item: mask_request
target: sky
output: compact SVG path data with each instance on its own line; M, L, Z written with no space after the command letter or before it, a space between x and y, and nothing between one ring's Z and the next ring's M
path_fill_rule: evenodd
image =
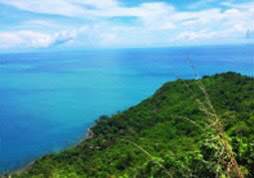
M144 0L0 0L0 52L7 51L14 51L39 49L64 49L97 48L120 48L181 46L196 45L213 45L254 43L254 0Z

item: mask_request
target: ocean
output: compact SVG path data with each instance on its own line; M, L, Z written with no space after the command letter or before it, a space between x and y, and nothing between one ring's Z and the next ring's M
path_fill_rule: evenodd
M50 52L50 51L27 53L0 54L0 173L14 170L19 168L39 157L46 154L60 151L77 142L86 135L87 129L92 126L96 119L102 115L110 115L124 110L150 96L164 83L179 78L185 79L196 78L187 58L189 58L201 76L230 71L238 72L244 75L254 76L254 45L239 45L237 46L217 46L174 48L128 49L111 49L81 50Z

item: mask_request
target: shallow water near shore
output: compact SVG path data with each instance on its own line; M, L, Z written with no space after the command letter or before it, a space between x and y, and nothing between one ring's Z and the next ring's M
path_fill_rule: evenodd
M240 46L222 46L208 47L174 48L99 50L79 50L75 51L14 54L0 54L0 173L16 169L45 154L62 150L72 144L76 143L85 135L87 130L100 115L109 115L125 109L140 102L151 95L165 82L174 80L180 77L184 79L195 78L186 58L190 57L201 76L230 71L239 72L245 75L254 76L254 46L248 45Z

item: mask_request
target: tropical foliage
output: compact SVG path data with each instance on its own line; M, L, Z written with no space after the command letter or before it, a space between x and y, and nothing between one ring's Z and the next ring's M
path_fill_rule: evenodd
M130 178L161 177L240 177L236 169L238 166L241 176L253 178L254 176L254 77L240 76L240 74L230 72L228 73L220 74L209 77L207 76L200 80L178 80L174 82L169 82L165 84L151 97L145 100L136 106L132 107L125 111L111 116L101 116L96 123L91 129L90 137L75 147L56 154L48 155L36 161L30 168L19 174L11 174L15 177L114 177ZM232 150L232 155L228 153ZM233 162L236 161L237 165Z

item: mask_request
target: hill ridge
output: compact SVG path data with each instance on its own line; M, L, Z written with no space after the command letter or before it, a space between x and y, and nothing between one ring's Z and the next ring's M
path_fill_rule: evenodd
M212 154L214 147L219 146L213 143L205 143L202 137L202 131L193 124L184 118L189 118L195 122L205 121L207 118L199 109L195 100L203 95L195 81L202 81L206 87L214 107L222 122L239 164L246 177L253 177L254 173L251 167L254 166L254 153L250 153L254 148L254 129L250 126L254 124L254 78L231 72L221 74L217 74L212 76L205 76L199 80L177 80L173 82L167 82L150 97L138 104L122 112L109 116L101 116L90 130L90 137L83 141L78 145L63 152L49 155L35 161L31 167L20 174L12 174L13 177L80 177L147 177L151 176L160 177L168 177L160 164L174 176L185 176L189 177L194 176L208 177L225 176L224 167L216 165L216 156ZM136 146L130 142L134 143L151 155L151 158ZM190 88L194 93L190 93Z

